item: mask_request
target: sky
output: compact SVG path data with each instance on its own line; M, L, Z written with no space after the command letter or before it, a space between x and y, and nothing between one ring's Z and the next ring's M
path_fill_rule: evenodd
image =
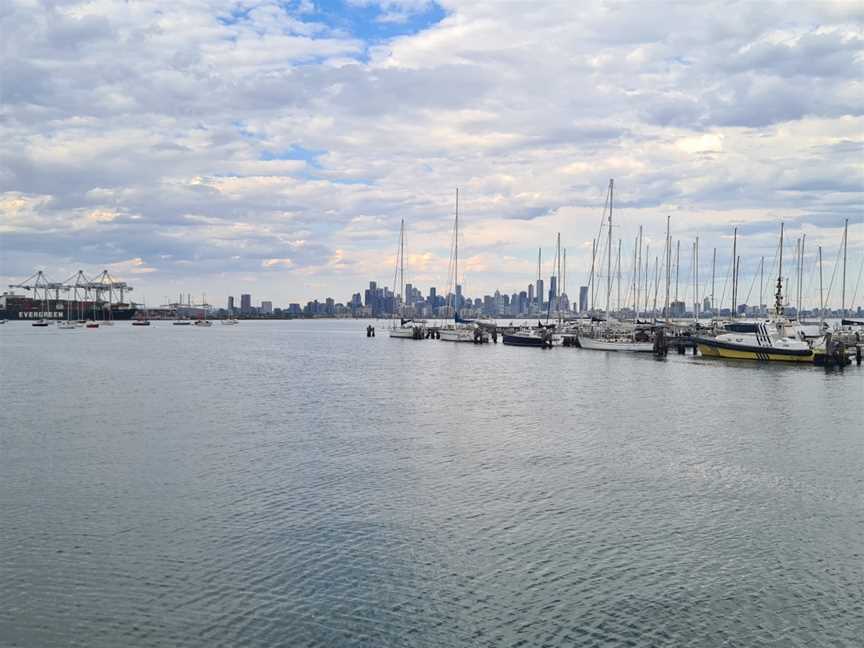
M467 0L349 0L120 2L113 0L5 0L0 9L0 279L5 286L42 269L56 282L82 269L91 275L105 269L136 287L132 298L154 304L187 292L217 304L243 292L278 305L332 297L343 303L372 280L392 287L400 220L406 225L406 282L446 289L456 187L460 195L460 280L470 296L522 290L536 277L538 248L543 248L543 276L549 276L557 232L567 250L567 292L587 281L593 239L598 236L609 180L614 178L613 249L622 241L622 273L629 276L637 230L644 227L648 261L663 253L667 215L680 251L682 294L692 272L692 243L699 236L699 294L708 295L716 247L716 300L727 299L733 231L737 228L743 290L756 303L755 278L764 255L765 275L775 272L780 221L786 228L784 267L793 267L796 239L806 237L803 265L805 301L818 302L817 246L823 246L824 289L839 306L839 255L845 220L849 219L847 301L851 300L864 256L864 4L858 2L534 2ZM857 305L864 296L864 280L857 280Z

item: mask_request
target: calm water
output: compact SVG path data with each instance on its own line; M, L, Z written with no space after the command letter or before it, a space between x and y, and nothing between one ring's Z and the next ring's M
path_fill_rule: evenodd
M670 356L666 361L569 349L542 350L408 341L364 337L365 322L254 322L202 330L159 323L147 329L119 323L112 329L61 331L11 323L1 328L2 402L0 409L0 646L424 646L861 646L864 626L864 366L833 373L809 367L765 366Z

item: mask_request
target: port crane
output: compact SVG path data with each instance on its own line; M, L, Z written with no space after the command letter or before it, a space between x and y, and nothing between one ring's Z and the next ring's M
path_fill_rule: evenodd
M63 283L53 282L49 281L41 269L19 283L7 285L10 288L19 288L28 291L32 291L34 301L41 301L46 304L50 298L49 291L54 291L54 300L59 300L59 294L61 290L67 290Z

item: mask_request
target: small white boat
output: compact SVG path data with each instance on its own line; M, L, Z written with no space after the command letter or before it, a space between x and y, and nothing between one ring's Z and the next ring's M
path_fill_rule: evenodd
M204 319L200 320L196 320L194 321L194 325L200 327L208 327L212 326L212 322L208 320Z
M58 329L68 330L77 329L78 325L70 321L61 321L63 320L57 322Z
M50 324L47 320L43 319L39 319L30 324L34 327L46 327Z
M4 324L8 321L5 319L0 319L0 325Z
M580 347L584 349L594 350L624 352L649 353L653 352L654 346L652 342L635 341L631 339L599 338L595 338L579 335L577 339Z
M225 319L221 320L221 324L224 325L237 325L239 324L239 320L232 318L228 318L230 319Z
M99 328L100 324L96 321L89 321L85 324L85 328L92 329L94 329Z
M444 341L470 343L480 343L489 341L489 337L488 333L477 327L469 326L450 325L439 329L439 340Z

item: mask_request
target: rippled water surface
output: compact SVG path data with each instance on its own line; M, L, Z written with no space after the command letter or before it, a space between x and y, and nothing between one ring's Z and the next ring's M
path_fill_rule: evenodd
M364 336L365 322L251 322L203 329L156 323L148 329L119 323L111 329L63 331L10 323L0 329L2 404L0 411L0 646L424 646L860 646L864 627L864 366L831 373L811 367L770 366L673 356L664 361L590 351L465 345Z

